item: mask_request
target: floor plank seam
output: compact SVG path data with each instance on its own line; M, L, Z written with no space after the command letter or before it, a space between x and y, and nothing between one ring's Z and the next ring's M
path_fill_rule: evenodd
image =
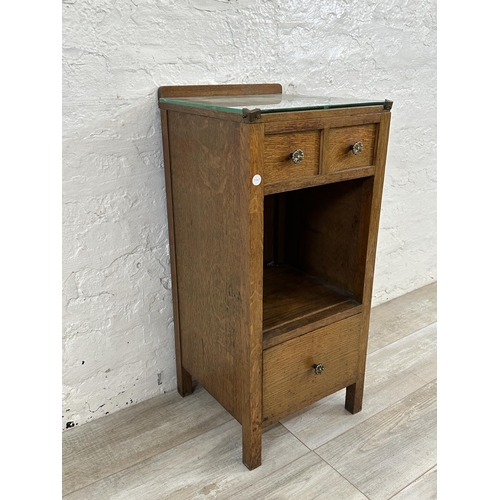
M407 394L398 400L394 402L388 406L371 415L365 420L363 420L354 426L347 429L341 433L332 438L332 439L325 442L313 449L309 448L313 451L315 451L321 447L326 445L332 441L338 438L344 434L351 431L356 428L356 427L365 423L372 418L400 403L404 399L410 396L416 392L420 390L427 385L431 384L438 379L434 379L428 382L421 379L424 384L413 391ZM288 429L286 429L290 432L296 437L294 433Z
M432 465L429 469L425 471L398 491L391 496L386 499L386 500L390 500L394 498L394 497L413 484L430 471L435 467L437 466L437 462L436 464Z
M315 450L311 448L296 435L289 429L287 428L285 424L280 421L278 423L284 427L286 431L290 433L293 436L309 450L312 451L314 451Z
M301 459L305 456L312 451L308 451L307 453L298 457L292 461L284 465L278 469L270 471L270 473L265 475L265 476L259 478L257 482L260 482L269 477L288 467L292 464ZM232 493L230 497L228 497L228 500L230 500L234 498L237 499L237 495L242 492L251 487L257 483L253 483L244 487L243 487Z
M393 345L403 340L408 338L410 336L415 334L428 327L436 324L437 326L437 321L434 321L422 327L397 339L385 345L374 350L369 352L368 356L370 356L380 351L381 350Z
M437 377L429 381L427 381L417 374L414 374L415 376L416 377L424 382L424 385L427 385L429 383L437 382L438 382Z
M90 486L122 472L132 468L142 463L166 452L171 450L175 450L176 448L202 436L226 424L232 419L228 419L228 421L222 423L217 426L198 435L181 442L172 447L152 455L144 459L134 463L122 469L116 471L100 478L99 479L65 494L62 498L65 498L70 495L76 492L84 489ZM288 429L286 429L289 433Z
M346 477L330 464L314 450L312 450L320 460L337 473L345 480L362 495L368 500L372 500L368 496L357 487Z

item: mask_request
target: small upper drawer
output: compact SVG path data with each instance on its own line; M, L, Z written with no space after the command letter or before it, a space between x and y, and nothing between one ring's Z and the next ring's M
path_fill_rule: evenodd
M269 348L263 351L263 424L268 425L334 392L354 383L358 372L359 340L362 316L358 314Z
M293 133L266 135L264 139L264 183L267 184L278 182L300 177L310 177L318 174L319 166L320 138L321 134L320 130L312 130ZM303 158L300 162L296 163L292 160L291 154L300 149L303 153Z
M377 124L367 124L367 125L332 128L328 130L328 136L326 148L325 163L323 167L323 173L329 173L352 168L369 166L373 165L375 145L377 133Z

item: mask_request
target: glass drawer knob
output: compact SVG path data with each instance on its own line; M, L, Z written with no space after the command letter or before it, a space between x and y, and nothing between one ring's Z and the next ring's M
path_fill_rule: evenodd
M359 141L354 144L350 146L350 150L354 153L353 154L357 155L361 153L363 149L363 143L360 141Z
M303 161L304 157L304 153L303 150L299 149L296 150L290 154L290 157L295 164L297 164Z
M320 363L318 364L313 364L312 367L314 370L316 375L321 375L324 370L324 365Z

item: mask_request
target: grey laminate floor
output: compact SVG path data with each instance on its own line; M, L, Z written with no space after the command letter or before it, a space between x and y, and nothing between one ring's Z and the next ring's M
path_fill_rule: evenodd
M199 386L192 396L183 399L174 391L63 433L63 494L67 500L89 500L224 499L280 499L383 500L436 499L436 284L432 284L375 308L372 314L364 406L361 412L353 416L343 409L344 391L334 394L266 429L263 438L263 465L250 473L241 462L241 426Z

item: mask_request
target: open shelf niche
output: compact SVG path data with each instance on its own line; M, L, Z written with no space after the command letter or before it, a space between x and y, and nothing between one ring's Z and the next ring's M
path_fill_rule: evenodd
M265 196L264 203L263 337L263 347L267 348L331 323L361 312L366 260L366 242L361 241L364 229L369 222L373 185L373 177L358 179Z

